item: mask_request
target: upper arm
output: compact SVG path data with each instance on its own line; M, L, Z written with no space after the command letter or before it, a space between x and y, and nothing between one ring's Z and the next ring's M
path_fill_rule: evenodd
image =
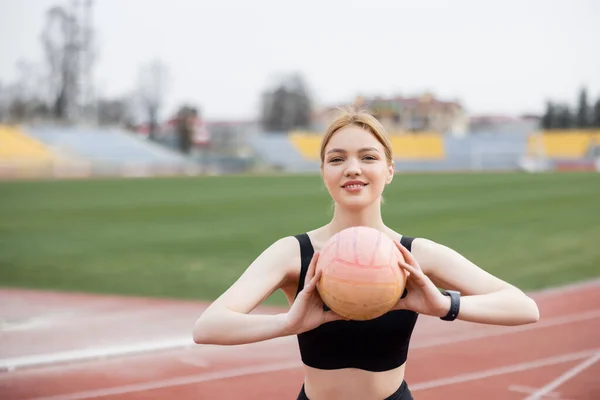
M298 241L293 237L286 237L276 241L267 248L253 261L239 278L218 298L211 304L207 310L223 307L241 313L249 313L258 305L286 283L295 260L300 258Z
M491 274L484 270L456 251L446 246L427 239L418 238L413 241L412 251L423 271L432 281L438 287L451 290L457 290L466 295L484 294L515 287L510 284Z

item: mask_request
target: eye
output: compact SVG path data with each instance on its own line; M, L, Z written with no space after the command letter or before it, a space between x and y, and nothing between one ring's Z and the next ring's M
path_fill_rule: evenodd
M366 155L363 159L370 161L374 161L377 160L377 157L370 155Z
M343 159L339 157L335 157L333 158L332 158L328 161L331 163L337 162L341 162L342 160Z

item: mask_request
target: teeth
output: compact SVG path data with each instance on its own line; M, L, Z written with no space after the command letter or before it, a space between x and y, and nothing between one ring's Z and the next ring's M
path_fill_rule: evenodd
M360 184L354 184L352 185L347 185L346 188L357 188L365 186L366 185Z

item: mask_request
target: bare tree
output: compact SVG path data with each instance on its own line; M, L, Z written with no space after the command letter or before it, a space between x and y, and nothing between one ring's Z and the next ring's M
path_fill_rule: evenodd
M99 125L118 126L127 126L133 123L133 116L129 101L126 97L121 98L100 98L97 103L97 115Z
M73 9L57 6L50 8L46 14L46 23L41 38L45 53L48 69L48 81L53 113L56 118L65 120L75 118L80 106L88 106L82 102L89 102L91 79L90 75L94 58L94 54L92 50L92 38L93 32L90 24L91 0L87 0L83 4L84 8L83 17L77 7L82 4L78 2L73 3Z
M9 112L8 114L9 108L9 100L10 100L7 86L1 81L0 82L0 123L5 122L8 118Z
M178 140L178 146L180 151L184 154L190 154L192 150L195 130L197 129L196 124L199 118L200 118L199 111L195 106L184 105L179 108L177 115L177 121L175 130Z
M74 16L61 6L55 6L48 10L46 16L46 25L42 35L42 40L49 69L49 77L50 91L52 95L52 108L54 116L58 119L68 119L68 107L74 102L77 79L77 46L75 42L77 24Z
M93 0L82 0L81 19L81 34L80 38L81 44L81 59L80 63L81 69L80 71L81 81L80 99L85 117L90 119L93 117L95 109L93 75L93 68L96 62L98 54L95 39L95 33L92 24L92 16Z
M158 133L158 118L167 91L168 79L168 70L164 63L157 59L155 59L142 67L139 75L138 90L139 100L143 109L149 125L149 138L153 141Z
M17 75L17 79L9 84L0 89L0 119L9 120L13 122L22 122L36 118L47 118L49 113L47 93L43 91L45 79L40 65L23 59L16 63Z
M303 77L299 74L291 74L291 75L280 78L278 83L270 90L265 91L263 95L263 107L262 118L263 128L268 131L277 132L287 131L296 128L308 128L311 124L311 117L312 103L310 95Z

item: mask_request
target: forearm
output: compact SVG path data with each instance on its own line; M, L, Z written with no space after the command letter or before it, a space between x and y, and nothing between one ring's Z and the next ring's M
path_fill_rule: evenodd
M466 321L487 324L511 326L531 323L536 322L539 318L539 312L535 301L521 292L515 289L506 289L495 292L489 294L462 296L460 302L460 310L457 318L461 320ZM449 308L449 299L448 301L448 310Z
M263 314L248 314L240 313L229 310L219 310L219 312L209 312L204 314L199 318L194 327L193 336L194 341L199 344L237 345L262 341L282 336L286 336L290 334L286 328L286 314L265 315Z

